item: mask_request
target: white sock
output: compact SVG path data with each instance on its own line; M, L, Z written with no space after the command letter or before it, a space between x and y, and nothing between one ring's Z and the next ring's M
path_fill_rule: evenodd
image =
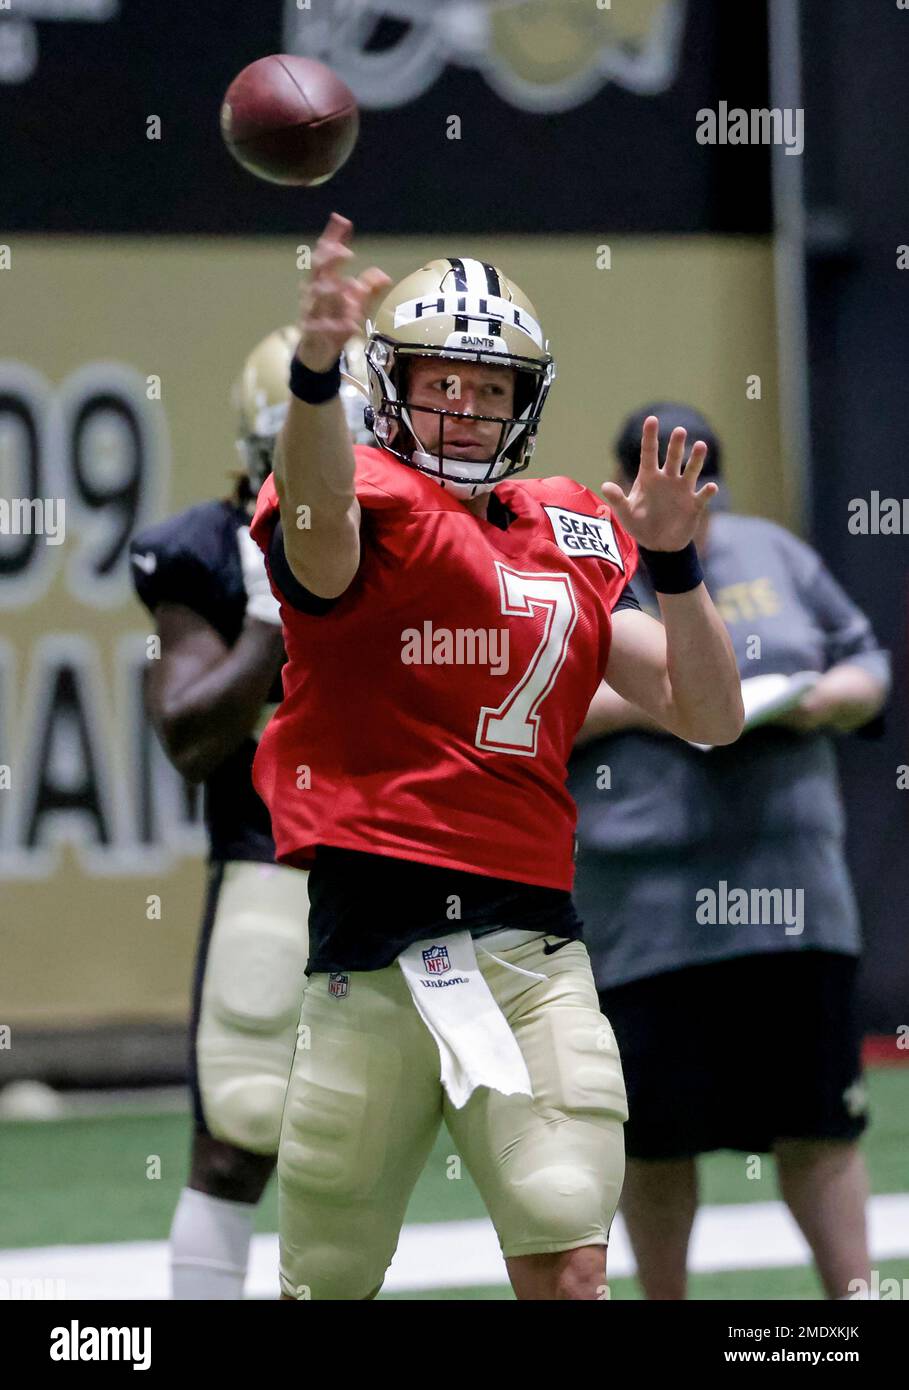
M172 1296L173 1300L242 1300L255 1212L254 1204L222 1200L190 1188L184 1188L175 1211L170 1233Z

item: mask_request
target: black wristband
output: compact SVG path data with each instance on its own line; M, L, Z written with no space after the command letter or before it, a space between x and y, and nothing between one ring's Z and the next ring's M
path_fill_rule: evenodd
M639 546L639 554L647 569L648 575L655 592L667 594L678 594L691 591L703 582L703 575L693 540L683 550L671 552L648 550Z
M341 381L340 366L340 359L325 372L316 372L306 367L295 354L291 361L289 387L292 394L305 403L316 405L331 399L339 393Z

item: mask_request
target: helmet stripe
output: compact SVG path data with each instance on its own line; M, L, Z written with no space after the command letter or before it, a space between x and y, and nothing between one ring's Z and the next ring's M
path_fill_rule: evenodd
M501 297L501 286L498 274L492 265L472 258L456 259L452 258L451 263L455 268L457 289L465 288L473 297L478 298L481 309L485 307L487 295ZM489 335L501 336L501 326L498 320L490 318L488 325ZM458 324L456 331L467 331Z
M485 278L485 289L487 294L497 297L501 297L501 286L499 276L495 268L491 264L484 262L478 262L479 268ZM501 328L499 321L491 318L488 324L488 330L491 335L500 336ZM481 298L481 304L486 302Z
M478 296L490 293L490 288L487 264L472 258L464 258L461 262L465 275L467 289L472 296Z
M449 258L449 263L453 268L455 279L455 287L458 292L467 291L468 287L468 279L464 261L459 258ZM469 333L469 322L466 316L456 315L455 320L455 332Z
M493 266L487 263L481 263L483 269L485 273L487 288L490 294L497 296L501 295L501 288L498 274Z
M462 259L458 258L449 258L449 264L451 265L455 278L455 289L458 291L466 291L468 287L468 283L465 265Z

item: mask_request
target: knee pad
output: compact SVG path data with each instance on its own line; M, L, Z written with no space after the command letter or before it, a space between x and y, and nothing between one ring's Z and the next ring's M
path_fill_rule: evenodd
M514 1188L514 1201L529 1231L545 1233L545 1245L550 1249L570 1248L575 1244L594 1243L589 1237L601 1232L604 1240L612 1214L603 1209L614 1194L613 1212L618 1202L620 1187L612 1194L605 1192L599 1173L578 1164L567 1162L539 1167L517 1181Z
M297 1037L297 1026L304 987L307 944L305 875L297 871L259 865L233 864L225 881L209 945L196 1042L198 1081L206 1127L218 1139L254 1153L276 1154L285 1094ZM274 883L270 874L296 875L289 883L285 877Z
M571 1123L572 1141L569 1148L576 1160L575 1182L577 1206L584 1206L586 1191L587 1211L602 1213L606 1238L621 1196L625 1170L624 1124L628 1117L627 1095L618 1047L612 1028L605 1016L597 1012L590 1017L578 1016L573 1027L555 1030L554 1046L557 1089L561 1094L563 1112ZM571 1179L565 1174L566 1192L571 1191Z
M203 1010L224 1028L256 1036L273 1037L295 1027L300 1011L308 949L308 898L304 873L270 866L236 864L227 866L236 872L225 878L209 946L203 994ZM256 871L264 870L296 875L302 882L296 888L296 901L261 892Z
M530 1105L496 1105L493 1129L497 1151L507 1156L483 1172L488 1201L506 1256L554 1252L588 1244L605 1244L621 1192L625 1168L623 1123L627 1115L624 1081L617 1047L609 1023L596 1009L569 1006L541 1011L520 1029L519 1039L533 1079L534 1097Z
M370 1260L368 1254L354 1245L323 1245L308 1252L304 1261L282 1241L281 1248L280 1279L281 1292L297 1300L334 1301L365 1301L375 1298L381 1288L385 1271L377 1272L375 1261Z
M211 1077L203 1094L208 1129L215 1138L252 1154L273 1156L277 1154L286 1088L286 1075L269 1074L264 1070L250 1070L248 1075Z

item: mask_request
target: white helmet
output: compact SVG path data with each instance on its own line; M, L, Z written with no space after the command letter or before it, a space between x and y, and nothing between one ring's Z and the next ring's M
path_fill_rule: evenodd
M290 399L289 380L290 365L299 341L299 330L289 325L269 334L254 348L233 388L233 404L238 413L237 445L251 494L254 498L272 469L275 443L285 419ZM370 443L372 436L364 422L364 410L368 400L365 361L365 337L355 334L347 342L341 358L342 382L340 393L353 443Z
M490 490L502 479L528 467L542 410L556 371L533 306L520 289L491 264L468 258L435 259L393 287L377 310L375 324L367 324L369 334L366 349L370 404L365 416L381 446L459 496L468 498ZM462 412L420 406L419 411L441 416L437 453L428 452L415 429L407 394L407 366L414 357L433 357L508 367L515 371L514 411L506 418L469 416L494 421L501 426L498 443L489 460L456 459L445 455L445 422L469 417Z

